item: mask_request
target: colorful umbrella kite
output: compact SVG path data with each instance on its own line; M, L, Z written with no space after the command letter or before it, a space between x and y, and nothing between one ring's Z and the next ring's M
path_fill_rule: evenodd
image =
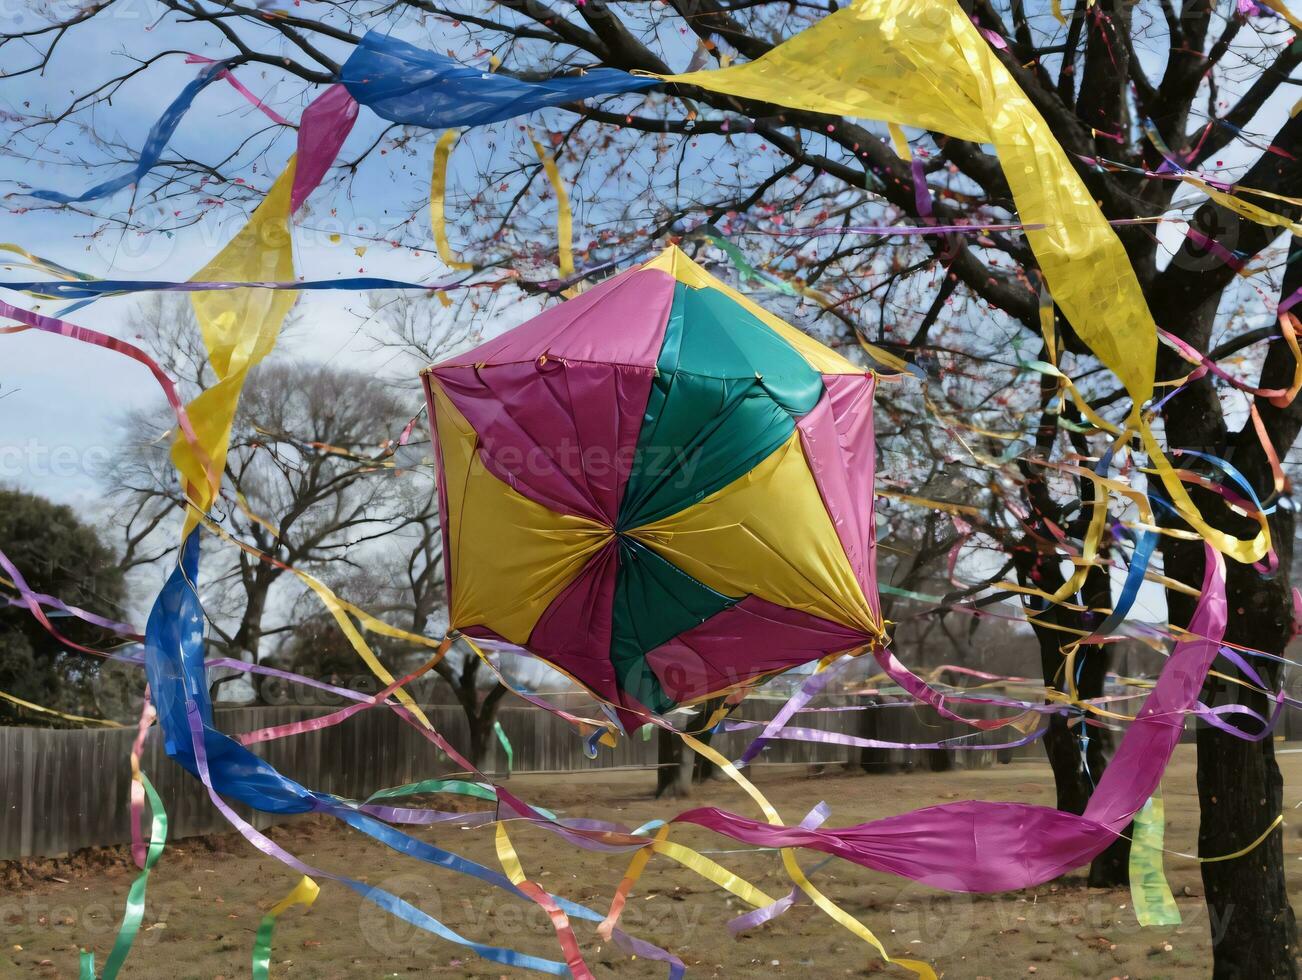
M743 298L673 249L424 374L437 438L452 627L468 635L521 646L574 678L618 711L627 728L656 713L831 654L863 649L883 635L874 577L872 375Z

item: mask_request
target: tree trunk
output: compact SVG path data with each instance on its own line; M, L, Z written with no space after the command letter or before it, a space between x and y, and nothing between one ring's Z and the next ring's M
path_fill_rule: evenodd
M469 733L469 750L467 758L478 769L483 770L491 748L496 738L495 725L498 708L507 689L499 683L487 692L481 700L478 696L479 692L472 687L468 693L468 699L461 702L466 717Z
M1105 729L1086 726L1084 714L1074 716L1052 714L1042 741L1054 776L1058 810L1083 815L1094 788L1107 765L1112 736ZM1040 613L1032 623L1040 650L1042 671L1046 687L1066 692L1068 688L1062 645L1075 635L1054 629L1052 624L1087 630L1088 622L1085 615L1057 604ZM1038 553L1034 539L1028 536L1016 552L1019 581L1052 593L1065 582L1056 558ZM1090 887L1121 887L1129 884L1129 850L1130 827L1091 863L1088 880ZM1077 697L1083 700L1102 696L1108 660L1105 646L1080 646L1075 657ZM1109 582L1105 571L1092 569L1083 589L1086 607L1099 608L1111 605Z
M1214 950L1213 980L1272 980L1297 978L1297 931L1285 877L1282 828L1249 853L1233 860L1204 863L1201 868ZM1255 743L1199 722L1197 733L1198 788L1201 811L1198 852L1207 858L1232 853L1251 844L1283 810L1283 785L1270 736ZM1282 568L1273 580L1264 579L1250 566L1227 560L1228 642L1271 653L1281 654L1291 635L1292 615L1288 573L1294 523L1292 514L1280 510L1271 525ZM1272 706L1265 697L1245 687L1210 677L1202 694L1206 704L1241 703L1269 718ZM1183 581L1201 581L1203 562L1201 544L1173 543L1167 547L1167 573ZM1280 664L1256 657L1251 664L1270 688L1278 689ZM1233 676L1243 677L1233 664L1221 658L1213 669ZM1192 600L1182 596L1187 615L1192 613Z
M1270 980L1297 977L1298 931L1287 893L1281 830L1243 857L1201 865L1214 951L1213 980ZM1202 856L1217 857L1250 845L1282 810L1282 782L1270 737L1254 743L1202 725L1197 730L1198 784L1201 812L1199 846ZM1292 635L1290 578L1296 523L1293 511L1280 505L1268 519L1279 568L1269 577L1232 559L1226 559L1227 623L1225 641L1280 656ZM1229 431L1219 395L1207 375L1188 382L1163 415L1171 453L1182 447L1209 453L1230 461L1263 499L1274 491L1271 462L1251 419L1238 432ZM1215 295L1195 304L1209 278L1190 273L1176 279L1162 309L1181 318L1170 326L1206 351L1217 309ZM1253 403L1273 455L1283 459L1302 431L1302 397L1282 406L1256 395ZM1205 565L1203 543L1162 537L1165 573L1186 584L1200 586ZM1257 523L1229 510L1219 496L1193 486L1189 494L1210 524L1242 538L1256 534ZM1269 717L1268 700L1248 687L1208 677L1201 697L1206 704L1239 702ZM1273 343L1265 355L1258 385L1266 389L1288 388L1293 376L1294 358L1285 343ZM1290 186L1296 183L1296 164L1272 156L1264 173L1249 172L1253 187ZM1302 289L1302 239L1293 237L1280 296ZM1178 591L1166 591L1170 622L1189 623L1197 600ZM1280 663L1256 656L1251 663L1268 688L1279 689ZM1238 241L1251 255L1262 246L1263 230L1245 224ZM1182 363L1167 351L1159 355L1158 377L1178 377ZM1232 677L1246 678L1225 658L1218 658L1213 668ZM1285 124L1293 138L1279 140L1281 146L1296 149L1299 119ZM1163 507L1162 520L1185 526Z
M469 734L469 748L467 757L475 768L482 770L488 755L488 750L491 745L492 731L491 721L487 725L479 712L471 713L467 712L467 719Z
M687 748L682 739L672 732L662 729L657 730L658 761L655 797L659 798L665 796L672 798L685 798L690 796L693 768L694 752Z
M883 774L895 771L895 767L891 760L889 749L864 747L859 750L859 768L864 772L871 774ZM879 721L881 717L876 700L867 699L868 710L858 711L857 732L859 737L867 739L879 739Z
M694 759L693 772L693 782L699 784L716 777L719 768L709 759L704 756L693 752ZM690 723L693 729L705 724L722 703L723 698L712 698L703 703L699 710ZM701 732L696 738L707 745L711 744L714 732L710 730Z

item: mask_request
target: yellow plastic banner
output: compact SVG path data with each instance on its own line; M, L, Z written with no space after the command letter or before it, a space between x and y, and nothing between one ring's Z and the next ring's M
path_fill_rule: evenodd
M204 391L186 407L201 449L212 463L211 473L188 440L178 436L172 447L172 460L188 486L188 495L203 513L209 509L217 495L239 398L247 373L273 349L283 321L299 295L295 291L248 288L193 292L192 302L217 383ZM243 228L220 253L193 277L191 281L292 281L295 277L289 226L291 195L296 166L293 157ZM187 517L186 534L193 528L196 519L192 511Z
M725 69L659 77L713 91L804 110L873 119L931 130L995 147L1024 223L1046 227L1026 231L1054 298L1079 335L1124 384L1138 406L1152 397L1157 330L1125 251L1049 127L957 3L952 0L861 0L832 14L755 61Z
M1256 562L1270 550L1269 533L1265 528L1252 540L1239 540L1206 524L1163 454L1141 412L1154 391L1157 329L1124 248L1048 125L955 0L857 0L751 62L730 68L656 77L716 92L807 111L883 120L892 125L919 127L995 147L1051 296L1079 336L1122 383L1134 402L1128 428L1139 434L1179 514L1219 550L1242 562ZM1098 500L1086 545L1087 554L1094 552L1104 523L1106 500ZM1078 586L1075 575L1065 588Z

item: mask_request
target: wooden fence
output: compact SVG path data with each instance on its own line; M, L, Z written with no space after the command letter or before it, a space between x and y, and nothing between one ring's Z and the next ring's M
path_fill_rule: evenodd
M128 759L135 729L68 730L0 727L0 859L60 855L85 847L124 843L130 840L128 801L130 774ZM358 800L377 790L449 772L453 765L414 729L390 712L372 709L328 729L260 744L254 748L286 775L314 789ZM529 707L503 707L498 716L513 746L515 772L574 772L616 767L646 767L648 792L653 787L658 742L632 735L613 749L602 747L597 759L589 760L575 731L554 715ZM162 797L169 819L169 836L174 839L230 829L198 781L165 756L156 726L147 739L142 766ZM962 733L959 726L927 720L913 708L865 706L865 710L823 713L801 724L899 742L928 742ZM233 733L292 722L330 709L294 706L218 709L216 718L219 729ZM859 750L811 742L779 740L766 749L758 764L833 764L859 759ZM921 765L945 763L971 768L993 764L995 751L947 752L948 761L895 749L874 751L877 765L909 759ZM455 745L464 746L469 739L464 716L456 705L435 705L425 708L432 721ZM771 717L781 702L751 699L732 717L762 721ZM755 734L754 730L717 735L714 743L724 754L734 758ZM484 770L502 773L506 764L502 750L494 743ZM243 812L258 828L283 819ZM1038 744L1017 749L1019 754L1040 754Z

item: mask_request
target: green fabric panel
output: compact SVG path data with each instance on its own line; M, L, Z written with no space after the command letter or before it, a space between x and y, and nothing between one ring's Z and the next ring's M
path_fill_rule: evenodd
M611 659L620 687L657 714L668 710L676 704L665 695L655 674L646 663L645 654L678 635L696 626L740 600L715 592L636 541L621 534L618 572L612 610Z
M664 340L617 526L622 529L637 527L685 509L749 471L792 436L796 418L812 409L824 391L820 375L788 344L761 321L716 289L693 289L680 283L676 288Z

